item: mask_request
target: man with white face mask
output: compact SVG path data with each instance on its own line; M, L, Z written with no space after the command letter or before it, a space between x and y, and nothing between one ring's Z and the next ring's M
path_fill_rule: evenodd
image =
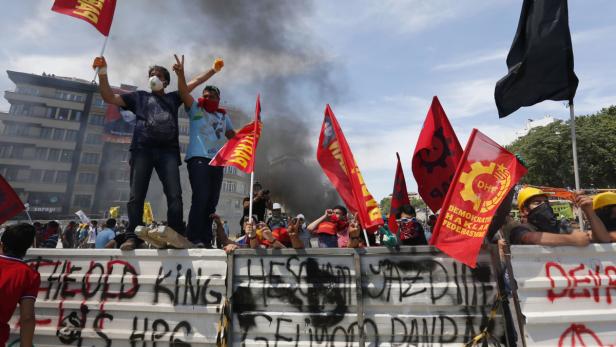
M129 225L126 231L127 241L122 245L121 250L132 250L141 243L134 232L135 228L139 225L144 225L142 218L143 214L143 208L152 172L155 169L161 181L168 205L167 218L169 226L180 234L184 234L185 226L183 218L182 193L180 183L179 165L181 165L179 141L178 109L182 103L180 96L177 91L166 93L165 88L169 85L170 75L166 68L156 65L149 68L148 73L148 84L151 91L140 90L133 92L119 95L114 93L109 83L107 75L107 65L104 57L98 57L94 60L93 68L98 68L100 94L105 102L116 105L122 108L133 112L137 118L130 147L131 155L130 162L130 196L127 205ZM218 71L212 68L196 77L188 83L189 92L212 76Z

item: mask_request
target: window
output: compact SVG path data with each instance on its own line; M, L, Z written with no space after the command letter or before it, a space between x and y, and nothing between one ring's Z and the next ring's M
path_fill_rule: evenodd
M96 174L92 173L80 173L78 177L78 183L83 184L95 184L96 178Z
M76 141L77 139L77 135L79 133L75 130L67 130L65 140L68 141Z
M60 154L60 150L58 149L49 149L49 153L47 159L49 161L58 161L59 159Z
M53 128L46 127L42 127L41 130L40 137L43 139L50 139L52 135L52 132Z
M90 115L89 118L89 122L90 124L99 125L103 125L104 123L104 116L100 115Z
M24 150L23 146L19 145L13 145L13 149L11 153L10 158L21 159L23 158L23 150Z
M5 158L9 156L11 151L12 145L8 144L0 144L0 158Z
M82 163L85 164L98 164L99 158L99 154L97 153L83 153L82 158Z
M60 129L56 128L55 130L54 128L53 139L54 140L62 140L64 139L65 131L64 129Z
M188 125L180 125L179 128L179 133L182 135L188 135Z
M53 183L55 174L55 171L51 170L45 170L43 176L43 182L48 183Z
M238 199L237 199L233 201L234 203L234 209L240 209L242 205L242 201Z
M57 173L55 182L58 183L66 183L68 182L68 178L69 172L67 171L58 171Z
M97 134L89 133L91 134L87 134L86 141L84 141L88 144L92 144L95 145L102 144L102 136L101 134Z
M83 195L78 194L74 195L74 204L75 206L84 207L88 207L90 206L91 196L89 195Z
M237 174L237 169L234 167L228 166L224 168L224 174L229 174L233 175Z
M42 175L42 170L34 169L33 168L30 172L30 182L35 182L33 183L39 182L41 181Z
M70 110L68 109L59 109L56 119L64 120L68 120Z
M235 192L236 190L236 183L231 181L223 181L223 191L228 192Z
M105 102L100 97L96 97L93 102L94 106L102 108L105 107Z
M45 160L47 157L48 148L36 148L35 153L35 159L41 160Z
M46 116L48 118L55 119L57 112L57 108L55 107L50 107L46 109L48 110L47 111Z
M82 115L82 111L73 110L71 113L71 117L68 119L75 121L80 121Z
M24 85L20 86L17 86L16 92L29 95L39 95L39 90L36 88L28 86L22 86Z
M61 163L62 162L71 162L73 158L73 151L71 150L62 150L60 158Z

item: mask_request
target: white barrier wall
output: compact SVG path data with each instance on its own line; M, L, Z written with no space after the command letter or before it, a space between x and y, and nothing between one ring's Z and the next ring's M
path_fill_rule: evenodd
M616 346L616 244L593 244L583 248L568 247L513 246L511 251L513 274L517 283L521 312L526 318L524 333L527 346L553 346L557 347L588 346Z
M226 288L227 258L225 253L219 250L137 250L133 252L123 252L116 250L59 249L31 249L25 259L41 274L41 285L36 306L37 325L34 342L35 346L138 346L145 347L174 344L180 346L216 346L217 325ZM18 345L18 335L14 333L8 343ZM10 326L17 333L17 320L14 316Z
M239 250L233 258L233 315L231 337L233 346L457 346L470 341L487 324L489 313L497 293L494 270L491 266L490 253L484 251L480 256L478 269L472 270L427 246L423 247L403 247L399 253L385 248L372 248L366 251L357 251L350 249L312 249L306 252L291 250L271 250L265 251ZM503 318L498 314L488 329L499 342L504 340ZM494 341L489 345L499 345Z

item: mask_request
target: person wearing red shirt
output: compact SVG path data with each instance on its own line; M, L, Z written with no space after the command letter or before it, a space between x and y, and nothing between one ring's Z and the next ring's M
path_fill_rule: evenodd
M347 247L348 241L348 236L347 229L348 225L347 216L347 209L343 206L338 205L331 209L327 209L323 215L306 227L312 233L316 233L318 236L320 248L335 248L339 247L343 248Z
M9 321L19 302L20 308L20 347L31 347L35 328L34 304L37 296L40 284L40 274L27 265L22 259L25 255L28 248L33 244L35 236L35 228L31 225L23 223L7 227L0 240L0 297L2 301L0 308L0 347L4 347L8 341L10 330Z

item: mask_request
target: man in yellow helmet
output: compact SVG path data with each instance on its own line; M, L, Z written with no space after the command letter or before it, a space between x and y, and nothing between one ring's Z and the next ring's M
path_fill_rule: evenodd
M539 189L531 187L526 187L521 189L518 195L518 206L522 219L524 223L511 228L510 237L512 244L530 244L548 246L585 246L589 244L591 236L587 233L579 230L574 230L570 233L565 233L561 234L561 225L550 205L547 194Z
M612 192L606 192L596 195L591 199L587 198L583 202L582 208L588 206L587 208L592 210L597 217L597 219L593 219L589 218L591 222L591 226L593 233L593 239L599 242L605 243L610 242L616 242L616 193Z

